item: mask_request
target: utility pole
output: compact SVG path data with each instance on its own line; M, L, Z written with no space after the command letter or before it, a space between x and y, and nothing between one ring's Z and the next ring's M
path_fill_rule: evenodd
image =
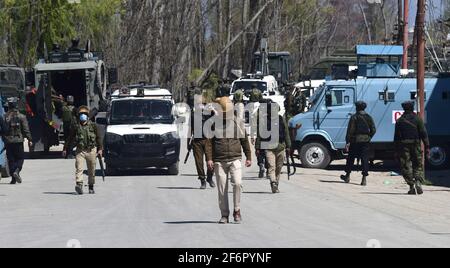
M398 0L398 20L397 24L398 30L397 28L398 33L397 40L397 45L402 45L403 31L403 0Z
M403 16L404 14L403 23L403 28L402 32L403 36L403 52L402 69L408 69L408 58L409 38L409 0L404 0L404 9Z
M425 119L425 42L426 42L424 29L425 27L425 4L426 0L418 0L418 12L416 24L417 38L417 63L418 61L417 68L417 77L418 99L418 108L419 114L422 119Z

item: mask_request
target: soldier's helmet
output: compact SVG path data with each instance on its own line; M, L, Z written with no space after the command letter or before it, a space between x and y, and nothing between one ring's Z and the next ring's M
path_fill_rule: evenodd
M14 109L18 107L18 98L14 97L10 97L12 98L8 98L7 103L8 101L8 108L10 109Z
M73 104L74 102L74 97L70 95L68 96L67 97L67 103L69 104Z
M402 106L405 111L414 111L415 106L415 102L413 101L407 101L403 103L402 102Z
M250 102L260 102L263 98L262 94L260 90L256 88L255 88L251 91L250 98Z
M234 102L237 103L243 102L244 94L244 92L240 89L238 90L234 93Z
M79 115L84 114L89 115L90 111L88 107L86 106L81 106L80 108L79 106L78 113Z
M367 103L366 103L363 101L359 101L355 103L356 109L358 111L364 111L367 107Z

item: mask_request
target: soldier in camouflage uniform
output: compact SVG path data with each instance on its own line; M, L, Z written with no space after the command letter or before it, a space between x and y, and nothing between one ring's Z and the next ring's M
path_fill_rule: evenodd
M265 150L255 150L257 158L257 160L259 168L259 173L258 177L260 178L264 178L266 171L267 168L268 170L268 166L266 162L266 154ZM249 101L254 107L256 103L259 103L263 101L263 96L260 90L258 89L256 84L254 84L252 90L250 94ZM252 142L255 146L256 142L258 126L259 112L258 110L256 113L250 113L257 116L255 117L257 118L252 118L251 122L252 126L251 127L252 132L251 134L252 138Z
M411 101L402 104L405 111L402 117L396 123L394 142L395 140L396 149L399 159L403 176L405 180L410 187L408 194L413 195L417 194L422 195L423 193L422 184L424 181L424 174L422 143L424 143L426 151L426 156L429 157L430 153L430 145L427 132L424 123L420 117L414 113L414 109L415 103Z
M245 118L245 114L244 98L244 94L243 90L239 89L234 94L233 102L235 106L235 114L237 118L244 120Z
M287 155L290 154L291 143L288 126L284 117L279 115L279 105L266 99L266 103L261 103L261 105L265 105L265 107L260 108L260 112L261 116L258 121L258 135L255 146L258 156L260 153L264 146L266 157L266 163L268 167L268 178L271 182L272 193L276 194L280 192L279 187L280 178L283 166ZM261 137L260 130L266 131L270 131L271 135L269 138L265 139ZM274 125L275 129L271 129Z
M24 137L28 140L29 147L32 147L32 139L27 120L25 115L22 115L18 110L18 98L9 98L8 101L8 111L5 117L6 130L3 137L4 139L9 168L10 173L12 177L11 184L22 183L22 179L20 175L24 162L25 157L24 154Z
M89 120L89 110L86 106L82 106L78 110L79 117L76 124L74 124L68 139L68 141L65 145L63 155L65 158L68 149L76 147L76 185L75 190L79 195L83 195L83 182L84 162L86 162L88 171L89 181L88 179L89 189L89 194L95 194L94 187L95 183L96 161L97 155L103 156L103 144L96 125Z
M63 109L62 118L63 122L64 140L66 144L68 142L68 138L70 134L72 126L76 121L75 119L76 113L76 109L74 105L74 97L72 96L67 96L66 103L63 102L63 106L62 111ZM73 158L72 152L72 148L68 148L68 154L66 158Z
M372 117L365 112L367 104L361 101L356 103L356 107L357 113L351 117L348 127L346 139L347 144L347 148L349 148L349 154L347 160L346 171L345 169L346 175L341 176L341 179L347 183L350 183L350 175L354 166L355 159L361 159L362 161L363 176L361 184L363 186L367 186L367 178L369 175L369 156L370 142L376 133L376 128Z

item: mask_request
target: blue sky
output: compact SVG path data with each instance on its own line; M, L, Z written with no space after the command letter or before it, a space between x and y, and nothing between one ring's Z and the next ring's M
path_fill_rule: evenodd
M441 9L442 6L445 1L450 1L448 0L427 0L428 4L428 5L436 7L434 10L436 11L435 17L439 17L442 14ZM409 19L410 25L414 26L415 25L415 21L417 10L417 0L410 0L410 5L409 3L410 9L410 21Z

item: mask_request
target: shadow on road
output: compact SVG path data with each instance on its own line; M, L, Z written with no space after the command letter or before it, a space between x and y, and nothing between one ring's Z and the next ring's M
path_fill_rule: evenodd
M249 192L245 191L247 192L243 192L243 194L268 194L273 195L273 193L271 192Z
M401 195L399 196L409 195L406 193L398 193L380 192L376 193L378 192L364 192L360 194L371 195Z
M346 183L343 181L337 181L339 180L333 181L324 180L320 180L318 181L322 183L337 184L343 184L347 185L347 183ZM348 183L349 186L350 185L360 186L360 184L354 183Z
M166 224L175 225L192 224L218 224L218 222L212 221L178 221L174 222L163 222Z
M168 190L200 190L199 188L191 187L157 187L157 189Z
M42 194L47 195L78 195L77 193L73 192L45 192Z

